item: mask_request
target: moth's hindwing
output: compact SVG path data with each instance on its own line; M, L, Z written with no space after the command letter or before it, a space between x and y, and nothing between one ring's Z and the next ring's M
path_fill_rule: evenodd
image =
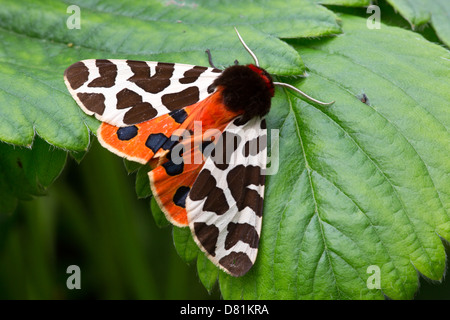
M137 124L125 127L119 127L103 122L97 132L97 136L100 143L110 151L129 160L145 164L149 162L159 152L168 152L175 142L171 140L172 133L176 130L184 127L187 119L195 117L199 110L195 105L176 110L156 118Z
M171 140L176 140L178 134L181 138L171 145L170 149L165 156L166 160L149 172L150 184L155 199L170 222L177 226L187 226L188 222L186 206L186 199L203 166L208 155L214 148L216 140L227 126L238 114L228 111L223 104L220 89L215 93L196 104L187 108L190 115L180 127L184 129L173 133Z
M115 126L122 127L132 125L143 122L196 103L204 99L214 91L210 86L220 74L221 70L204 67L181 64L141 61L93 59L77 62L66 69L64 76L67 88L73 97L85 113L96 116L99 120Z
M240 276L246 273L252 266L256 259L258 249L262 219L265 177L264 172L267 159L267 137L264 118L256 117L245 123L241 123L239 118L229 124L225 129L221 137L221 142L217 142L213 155L207 159L186 200L187 218L195 241L206 254L211 261L228 273L234 276Z

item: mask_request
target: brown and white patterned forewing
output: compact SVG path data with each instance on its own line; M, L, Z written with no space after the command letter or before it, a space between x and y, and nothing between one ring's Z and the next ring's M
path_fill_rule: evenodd
M98 120L120 127L127 126L146 121L170 112L193 104L205 98L212 93L210 86L215 79L220 75L221 70L204 67L181 64L127 60L109 60L93 59L77 62L66 69L64 76L67 88L73 97L85 113L96 116Z
M228 125L215 147L213 154L207 159L186 200L186 207L190 229L196 242L212 262L228 273L234 276L240 276L246 273L255 262L258 250L262 219L265 177L263 173L266 166L267 156L265 119L254 118L245 123L240 123L239 118Z

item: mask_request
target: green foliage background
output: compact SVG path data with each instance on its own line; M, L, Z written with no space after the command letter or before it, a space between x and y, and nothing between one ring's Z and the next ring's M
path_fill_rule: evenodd
M450 7L447 0L379 1L383 25L379 32L366 28L368 0L239 1L116 1L0 0L0 215L0 299L197 299L201 298L330 299L405 299L450 298L450 282L445 279L445 239L450 240L449 195L449 151L450 53ZM98 122L82 113L68 94L61 75L66 67L84 58L122 58L208 65L204 50L210 48L218 65L228 65L237 58L241 63L252 62L235 37L232 26L237 26L250 47L255 51L263 67L279 78L324 101L336 100L336 104L326 109L316 108L287 90L278 90L268 120L269 128L280 128L281 172L268 178L261 248L256 266L245 277L234 279L217 270L198 250L186 229L171 228L151 199L145 168L124 161L99 146L94 135ZM366 286L368 264L382 265L382 290L369 290ZM73 263L82 270L82 290L68 290L66 268ZM67 7L74 4L81 7L81 30L66 29ZM362 92L369 96L369 106L358 101Z

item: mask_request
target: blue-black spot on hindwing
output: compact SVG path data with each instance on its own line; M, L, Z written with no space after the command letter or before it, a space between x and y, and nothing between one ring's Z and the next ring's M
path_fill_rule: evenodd
M184 168L184 164L183 162L179 163L179 164L169 160L170 161L168 161L162 165L169 176L175 176L180 174L183 173Z
M172 149L175 145L179 143L179 137L174 135L172 135L161 147L162 149L167 150Z
M162 133L158 133L156 134L150 134L146 141L145 145L155 153L164 145L169 138L163 134Z
M162 165L169 176L175 176L180 174L183 173L184 169L184 164L182 156L181 154L176 155L175 162L173 158L172 153L173 147L169 152L166 157L169 160ZM177 141L176 144L178 143Z
M181 124L182 123L186 120L188 116L187 112L183 109L180 109L172 111L169 114L176 122Z
M176 205L180 207L185 208L186 199L189 193L190 189L191 188L186 186L182 186L178 188L174 195L173 200Z
M137 127L133 125L134 126L122 127L117 130L117 135L118 139L122 141L126 141L131 139L138 135L138 129Z

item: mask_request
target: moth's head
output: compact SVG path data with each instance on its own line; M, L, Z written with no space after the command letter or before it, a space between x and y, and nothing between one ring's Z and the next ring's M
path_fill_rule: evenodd
M274 88L272 80L269 74L264 70L253 65L234 65L225 69L219 77L214 81L213 86L218 88L221 92L224 105L231 111L242 113L245 119L250 119L256 116L264 116L269 112L271 104L271 99L274 94Z
M236 65L226 68L220 76L213 82L212 87L220 89L222 96L224 105L230 110L242 114L245 121L256 116L264 116L269 112L271 104L271 99L274 95L274 84L272 79L268 72L261 68L257 58L245 43L236 28L234 28L241 42L244 47L254 59L254 64L243 65Z
M268 89L271 94L271 97L275 96L274 95L274 84L272 78L268 72L262 68L253 64L246 65L264 80L265 85L266 83L267 91Z
M309 100L309 101L323 106L327 106L331 105L335 102L333 101L329 103L322 102L311 97L306 94L297 88L289 84L280 82L273 82L269 74L263 69L259 67L259 63L258 59L254 53L250 49L246 44L240 35L236 28L234 28L237 34L239 39L244 47L252 57L255 63L247 66L260 75L267 85L266 85L271 93L273 98L274 92L274 85L290 88Z

